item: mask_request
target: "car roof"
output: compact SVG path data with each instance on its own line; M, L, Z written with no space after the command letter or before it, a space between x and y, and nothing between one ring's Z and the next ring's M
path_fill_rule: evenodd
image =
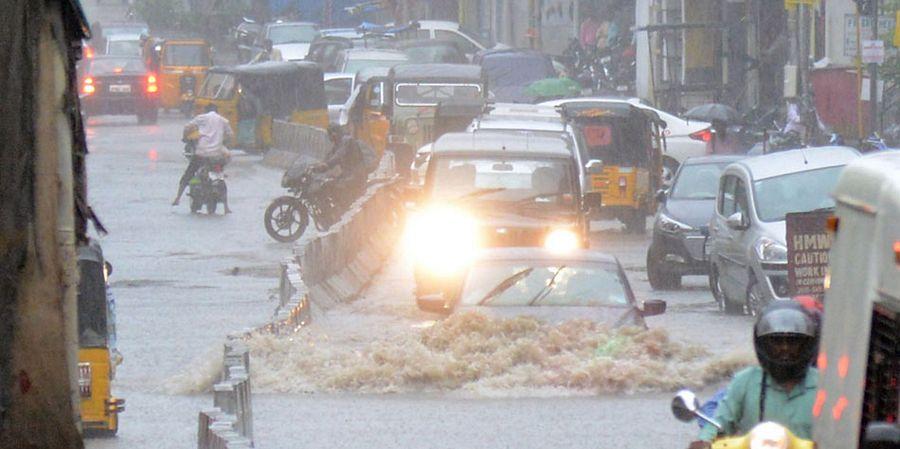
M613 255L594 250L586 249L577 249L564 253L558 253L539 247L502 247L485 249L479 252L477 257L478 261L558 261L589 262L619 266L619 261Z
M385 48L360 48L349 48L342 50L349 57L365 59L373 59L386 58L394 60L407 60L408 58L404 52L397 50Z
M835 146L827 146L825 147L813 147L784 151L746 158L733 164L740 166L750 174L752 180L765 179L791 173L845 165L861 155L855 148Z
M480 66L468 64L403 64L392 67L390 76L395 79L428 78L459 79L478 81L480 82L483 78L483 70Z
M356 72L355 78L359 83L363 83L373 78L386 78L390 70L388 67L366 67Z
M420 28L427 29L449 29L456 30L460 29L459 23L450 21L434 20L419 20L415 22L418 23Z
M478 58L482 60L488 58L505 58L512 59L524 57L531 58L535 58L550 59L550 56L536 50L516 48L503 48L499 49L491 49L485 50L479 53Z
M516 130L539 131L549 131L566 132L565 124L558 119L554 120L550 118L540 117L531 118L527 117L515 117L503 116L499 117L485 116L476 121L479 130Z
M720 163L729 163L738 161L747 157L743 155L709 155L707 156L697 156L689 157L683 161L681 165L698 165Z
M513 156L544 156L569 158L573 157L574 151L571 147L571 141L563 136L549 136L545 134L536 134L525 132L513 133L501 131L481 131L477 133L456 132L445 134L435 141L432 150L435 155L442 154L504 153Z
M107 36L107 41L133 41L140 40L141 35L136 33L118 33Z
M435 38L437 39L413 39L397 41L394 45L399 49L404 49L424 47L452 47L458 49L458 44L456 42L449 39Z
M324 80L327 81L337 79L349 79L351 80L355 78L355 74L347 72L330 72L324 74Z

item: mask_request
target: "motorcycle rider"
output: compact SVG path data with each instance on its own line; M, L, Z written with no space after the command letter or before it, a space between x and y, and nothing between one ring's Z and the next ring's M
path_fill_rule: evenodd
M336 124L330 124L327 129L328 135L333 145L332 152L326 160L313 166L313 171L321 173L340 166L340 174L337 179L337 183L342 189L343 204L349 205L357 197L365 191L367 176L362 151L357 141L349 136L344 135L341 127Z
M812 318L799 303L792 301L781 301L770 304L762 311L754 327L754 346L760 366L753 366L736 373L728 387L724 398L717 407L714 420L723 426L723 435L738 435L747 433L757 424L767 421L776 422L786 427L799 438L811 439L812 425L812 409L817 388L818 372L810 363L814 355L816 343L816 327ZM718 436L718 430L707 423L700 432L699 441L691 442L690 449L710 448L712 440Z
M217 113L217 105L210 104L205 107L205 113L197 115L184 127L184 134L186 138L195 131L199 136L189 163L183 175L180 180L177 194L171 206L177 206L184 192L197 170L204 164L220 163L224 166L230 159L231 155L224 143L231 142L234 137L228 120ZM227 190L223 196L224 209L226 214L232 213L227 201Z

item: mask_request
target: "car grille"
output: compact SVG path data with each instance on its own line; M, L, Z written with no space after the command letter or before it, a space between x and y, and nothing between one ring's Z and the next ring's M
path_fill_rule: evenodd
M538 247L543 246L546 232L542 229L523 229L499 227L490 227L484 229L482 234L484 246L491 247L512 247L516 246L531 247Z

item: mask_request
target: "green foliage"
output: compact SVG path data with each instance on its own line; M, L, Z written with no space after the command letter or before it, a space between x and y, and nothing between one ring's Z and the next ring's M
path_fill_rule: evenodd
M187 10L182 0L136 0L134 5L135 10L139 17L143 18L152 29L157 29L172 30L180 28L181 24L181 19L185 17Z

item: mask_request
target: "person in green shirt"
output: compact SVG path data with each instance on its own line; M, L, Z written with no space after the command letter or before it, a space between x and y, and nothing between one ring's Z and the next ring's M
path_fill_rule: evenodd
M717 407L714 420L723 426L721 433L713 426L707 423L701 430L698 441L691 443L691 449L709 448L711 441L720 435L731 436L746 434L759 423L769 421L783 425L800 438L812 439L812 409L816 395L818 375L817 370L810 366L815 354L817 331L812 317L798 303L791 301L778 301L768 306L760 315L754 327L754 347L760 365L747 368L737 373L729 385L724 398Z

